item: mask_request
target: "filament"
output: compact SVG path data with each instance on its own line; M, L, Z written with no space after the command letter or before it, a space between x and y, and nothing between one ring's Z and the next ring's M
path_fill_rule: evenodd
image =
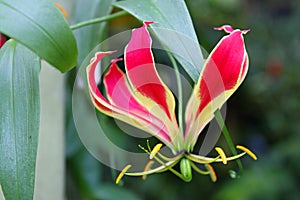
M212 165L209 164L205 164L205 167L208 168L206 169L210 171L210 176L213 182L216 182L217 178L216 174L212 166Z
M152 161L151 159L146 165L143 172L147 172L154 163L153 159ZM142 177L143 180L145 180L147 176L147 174L144 174Z

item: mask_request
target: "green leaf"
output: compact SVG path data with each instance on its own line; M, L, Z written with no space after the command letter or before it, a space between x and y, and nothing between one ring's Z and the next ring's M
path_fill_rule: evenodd
M33 53L25 47L13 40L9 40L0 50L0 100L0 164L0 181L6 200L25 199L33 199L35 168L38 141L39 121L40 108L39 105L39 83L40 59Z
M55 6L53 2L49 0L28 0L25 2L21 0L0 0L0 31L21 43L30 49L42 58L51 64L62 72L64 72L75 66L77 61L77 51L76 42L72 32L60 11Z
M188 11L185 2L182 0L145 0L141 1L129 0L116 2L114 5L125 10L137 18L143 21L151 21L156 22L151 27L158 38L173 54L194 81L197 82L203 65L203 58L194 28Z

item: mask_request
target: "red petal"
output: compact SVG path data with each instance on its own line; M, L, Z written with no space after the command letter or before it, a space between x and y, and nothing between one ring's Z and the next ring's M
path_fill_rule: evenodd
M88 81L89 87L92 100L94 104L97 109L105 114L123 121L136 127L146 131L150 133L155 136L167 145L171 145L170 142L170 138L167 133L164 129L163 124L160 127L156 124L149 120L149 115L139 115L135 110L131 110L131 107L127 108L125 107L121 107L120 101L121 99L116 100L115 104L111 104L107 99L106 100L99 90L95 78L95 70L98 63L103 57L114 52L100 52L95 55L95 57L91 60L91 64L87 67ZM121 78L111 76L112 78L109 75L105 77L107 83L109 80L114 81ZM129 88L120 88L119 92L124 89L123 93L120 94L121 97L129 97L125 90ZM116 65L114 60L110 72L117 70ZM135 109L139 109L143 110L140 105L136 105ZM132 104L137 103L134 99L129 100ZM113 84L106 84L109 89Z
M126 73L129 81L133 89L134 94L140 103L154 116L163 121L167 128L168 132L173 144L178 148L175 149L180 149L182 145L183 141L183 134L180 134L175 113L175 100L173 94L160 78L156 70L152 53L151 49L151 45L152 41L149 33L147 30L147 26L150 22L145 22L141 28L135 29L132 31L132 35L130 40L125 50L125 63Z
M2 34L0 32L0 48L3 46L6 41L6 37Z
M152 41L149 33L146 28L149 22L147 22L140 28L133 30L131 39L126 48L125 53L125 57L126 69L128 78L134 89L147 98L151 99L153 104L158 104L164 111L170 120L173 120L174 110L175 104L171 102L174 98L172 94L164 84L161 80L155 68L153 56L151 50L151 45Z
M204 127L213 117L216 109L220 108L233 93L244 79L248 68L248 58L244 43L243 37L244 31L238 30L234 30L229 35L222 38L222 39L214 49L208 58L202 71L198 82L194 89L194 91L187 106L186 113L186 123L187 125L185 138L188 146L192 146L201 131Z
M119 59L117 60L113 60L108 72L107 73L104 78L104 82L106 89L107 95L110 100L110 102L117 106L125 109L126 110L135 110L143 113L144 114L149 115L150 113L136 100L131 91L127 82L126 78L123 73L117 66L116 62L120 60Z
M234 88L238 83L242 70L243 72L244 59L246 54L245 51L244 43L241 31L238 30L233 32L228 36L224 37L217 47L214 50L211 55L208 59L204 68L202 74L200 81L200 94L201 103L198 109L198 115L202 110L211 100L219 95L226 90L230 90Z
M157 129L162 130L160 133L163 138L170 140L169 136L167 134L168 132L165 127L164 123L150 113L145 107L140 104L133 94L129 86L125 76L123 72L119 69L116 63L121 59L113 60L108 72L107 73L104 78L104 82L107 94L107 96L112 104L122 110L126 111L139 117L143 119L153 126Z
M102 101L107 103L109 104L108 102L103 96L99 90L95 79L95 72L98 62L104 57L113 53L115 52L111 51L109 52L100 52L96 53L95 57L91 60L91 63L87 69L88 81L89 86L90 90L94 95L93 96L97 97L98 100L102 100Z

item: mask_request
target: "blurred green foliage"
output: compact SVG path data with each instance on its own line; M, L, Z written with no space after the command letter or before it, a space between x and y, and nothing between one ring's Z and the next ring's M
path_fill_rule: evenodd
M228 1L216 0L186 0L201 45L210 52L221 36L220 32L214 31L212 27L229 24L236 28L247 29L252 29L245 37L246 45L250 59L250 69L245 81L235 94L228 102L226 124L235 143L243 144L255 152L259 159L255 162L248 158L242 158L245 170L239 179L231 179L227 171L232 168L237 169L236 163L232 163L227 168L215 166L219 180L213 184L209 177L195 174L191 183L185 183L169 172L150 176L144 182L140 178L130 177L125 177L122 186L113 185L116 173L90 156L81 143L77 135L72 119L71 107L67 108L66 132L67 186L67 199L121 199L171 199L250 199L300 199L299 183L300 175L299 133L300 129L299 121L300 99L300 77L300 52L299 48L300 40L299 34L300 30L300 2L289 0L232 0ZM137 21L130 17L125 17L109 23L108 29L111 34L122 27L126 30ZM69 73L67 85L69 90L66 102L70 106L75 71ZM221 146L227 146L223 139L219 140Z

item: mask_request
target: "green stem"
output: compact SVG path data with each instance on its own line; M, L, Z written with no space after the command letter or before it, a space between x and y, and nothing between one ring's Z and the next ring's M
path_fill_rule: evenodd
M170 166L166 165L163 161L155 156L154 159L163 166L167 169L169 170L177 176L183 180L185 180L182 175ZM140 145L138 145L139 147L140 148L146 152L146 153L150 155L152 153L148 151L145 148ZM177 161L175 159L174 162L175 162L179 161L181 159L180 157L182 156L179 156ZM133 175L129 173L128 173L128 175ZM149 146L148 148L150 148ZM172 162L171 160L170 162Z
M178 172L174 169L171 167L166 165L163 161L156 157L154 157L155 160L169 170L174 174L180 178L181 179L185 181L185 180L182 174Z
M168 51L167 52L167 53L172 64L174 68L176 76L177 81L178 93L178 119L180 132L184 135L183 128L183 101L182 84L179 69L177 63L172 54Z
M219 125L222 130L224 136L234 156L238 155L237 154L237 152L234 145L229 133L229 132L224 122L223 118L219 109L215 112L215 117ZM237 159L236 161L239 167L240 171L241 174L243 171L243 167L241 162L240 159Z
M81 22L77 24L70 26L70 29L74 30L82 27L94 24L103 22L111 20L125 15L130 14L126 11L122 11L114 13L113 14L98 18L97 18L90 20L86 20L88 21Z

